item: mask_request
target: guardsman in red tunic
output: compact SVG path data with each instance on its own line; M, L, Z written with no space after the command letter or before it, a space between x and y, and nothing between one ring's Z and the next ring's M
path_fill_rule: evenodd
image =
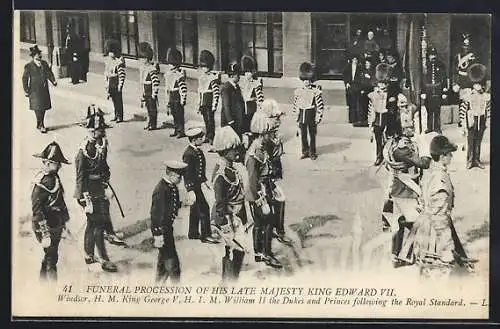
M219 73L212 72L215 61L213 54L207 50L201 50L199 58L199 65L201 72L198 82L199 106L199 111L202 115L204 120L206 136L204 142L212 144L215 133L215 121L214 116L219 104L220 96L220 85L221 81Z
M112 193L108 184L110 179L111 173L107 161L107 140L105 136L105 131L106 125L102 111L95 108L89 107L86 125L85 126L88 130L89 134L80 147L75 160L76 174L76 185L74 197L83 208L86 214L87 222L84 239L85 261L87 265L92 265L100 263L103 270L111 272L117 272L117 266L110 261L105 244L105 230L114 235L112 228L109 209L110 205L110 200ZM95 257L95 250L96 246L100 257Z
M190 199L194 201L190 209L188 239L200 239L202 243L219 243L213 239L210 224L210 215L209 206L204 195L202 187L210 189L207 183L206 170L206 159L202 149L199 147L203 144L204 136L203 131L199 128L192 128L185 132L189 140L189 144L184 153L182 159L187 165L184 176L185 187ZM201 222L201 236L199 228Z
M245 164L248 172L249 188L248 187L247 198L254 221L253 234L253 244L256 262L265 262L266 265L277 268L281 268L282 266L278 259L275 258L271 248L272 244L274 221L271 210L270 204L273 199L273 191L274 183L271 176L271 168L270 157L267 147L270 142L273 133L270 120L264 116L258 115L253 118L251 124L251 132L259 136L252 143L246 154Z
M172 137L183 138L185 135L184 127L185 121L184 108L186 104L187 96L186 73L184 69L180 68L182 61L182 54L176 48L170 48L167 52L167 61L168 69L165 75L165 85L166 83L165 91L167 106L168 110L171 112L174 119L174 132L169 136Z
M470 66L468 74L473 84L472 89L463 94L463 98L460 107L460 125L464 130L467 137L467 170L476 167L484 169L480 161L480 154L481 144L486 126L486 121L490 118L491 100L491 94L485 91L486 67L481 64L475 64Z
M42 159L43 166L41 171L36 175L31 197L32 205L32 224L36 238L42 245L45 255L42 261L40 272L40 278L44 279L57 280L57 268L59 243L61 239L61 235L66 223L69 219L69 213L64 198L64 190L58 172L62 164L70 164L64 156L59 145L55 142L51 142L40 154L33 155Z
M125 61L121 54L120 45L118 41L109 39L111 40L106 40L105 47L105 69L104 73L105 77L105 88L107 95L107 99L111 98L113 103L115 114L114 118L110 121L115 121L119 123L123 121L123 99L122 92L126 76L125 65Z
M294 113L298 114L297 121L300 129L302 148L302 154L301 159L309 157L313 160L317 160L316 147L316 141L317 127L321 122L323 117L324 105L321 89L321 86L313 84L314 71L311 63L305 62L299 66L299 79L303 81L303 87L298 88L294 91L293 108Z
M241 78L239 83L241 88L242 95L245 102L245 109L243 125L242 129L244 134L243 138L245 139L245 135L251 134L250 127L251 121L257 109L257 107L261 105L264 99L262 79L256 79L256 64L254 59L250 56L244 55L241 60L241 65L244 76ZM249 147L249 143L247 143Z
M377 65L375 74L376 76L377 84L372 92L368 94L369 101L368 108L368 120L373 136L374 134L376 145L376 160L374 164L376 166L380 165L383 160L383 148L387 137L387 131L389 122L395 123L398 120L390 120L389 117L395 115L394 110L397 105L397 92L395 95L392 90L388 90L388 86L390 70L390 66L384 62Z
M247 223L246 212L244 203L245 199L243 182L243 178L235 167L235 163L240 155L241 140L237 133L229 126L223 126L216 132L214 140L213 147L220 157L214 169L212 179L215 196L215 203L212 209L212 218L225 243L225 254L222 259L222 281L237 281L242 267L245 254L245 248L241 243L239 237L243 231L247 231L244 223Z
M159 87L160 83L159 73L160 71L158 63L153 63L153 51L150 44L146 42L141 42L139 45L139 50L140 56L144 57L144 61L139 69L140 75L140 81L142 86L141 107L146 106L148 115L148 122L144 129L147 130L153 130L157 129L158 98Z
M178 211L181 206L181 202L177 185L181 182L181 179L187 164L177 161L167 161L165 164L165 172L162 178L158 183L153 191L150 215L151 215L151 230L154 240L154 246L159 249L156 272L156 282L160 283L167 280L170 276L172 283L176 283L180 281L181 270L178 256L175 244L173 229L173 224L178 215Z

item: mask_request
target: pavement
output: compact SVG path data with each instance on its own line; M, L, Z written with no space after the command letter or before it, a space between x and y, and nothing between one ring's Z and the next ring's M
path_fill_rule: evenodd
M281 184L287 198L286 211L287 232L294 244L288 247L273 241L273 248L286 266L281 270L274 270L250 261L253 256L247 257L241 280L282 280L317 271L336 271L357 256L355 252L346 252L353 239L359 239L361 246L380 237L380 213L387 174L384 170L377 171L372 165L374 158L374 145L369 142L370 135L367 128L354 128L348 124L339 124L327 112L318 132L318 161L299 160L299 143L293 118L289 114L284 118L281 131L285 141L285 154L283 158L285 177ZM90 72L87 83L73 85L66 79L61 79L56 87L51 87L53 109L48 112L46 122L49 132L43 135L34 129L34 114L27 109L27 101L22 92L19 76L15 78L14 133L13 175L14 215L13 234L22 238L14 240L13 251L15 278L19 282L33 282L38 274L40 249L30 234L29 228L31 181L39 167L39 162L30 155L40 151L49 141L58 140L66 157L72 161L86 132L74 124L83 118L89 103L94 102L104 108L108 119L112 117L112 103L103 97L103 76ZM114 126L107 132L110 143L109 162L112 172L111 181L124 207L126 218L120 218L116 205L110 209L116 230L122 230L146 222L149 217L151 191L160 178L162 160L181 158L188 141L169 138L170 128L147 132L143 130L143 118L134 114L141 112L137 97L138 84L129 79L124 87L125 122ZM68 280L121 280L152 279L156 254L151 245L149 229L144 227L126 240L131 248L109 246L111 256L118 264L120 272L114 275L89 273L82 260L82 243L85 218L71 196L74 188L74 169L72 165L62 167L61 176L71 217L68 225L76 239L66 239L61 245L60 278ZM450 169L456 192L456 205L454 212L457 230L475 256L480 257L487 274L489 206L489 128L482 149L482 159L487 166L485 170L465 170L465 152L457 151ZM221 269L220 260L223 249L222 245L209 246L187 239L188 208L182 208L174 227L184 281L218 281ZM444 134L459 144L464 140L455 124L443 126ZM186 114L187 125L202 125L201 117L194 112L192 103L188 103ZM207 173L212 171L216 155L207 152ZM371 264L384 263L383 253L376 251ZM284 96L289 90L277 90Z

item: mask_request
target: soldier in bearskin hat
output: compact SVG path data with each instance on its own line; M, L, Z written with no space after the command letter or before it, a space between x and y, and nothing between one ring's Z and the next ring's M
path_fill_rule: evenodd
M264 101L263 87L263 83L262 79L257 79L256 76L257 66L254 58L245 54L241 59L241 67L244 74L243 78L240 81L241 90L245 104L245 111L243 125L243 130L245 134L250 133L250 126L252 118L256 111L258 106Z
M117 270L116 265L110 261L105 244L105 233L106 229L110 230L111 219L109 210L112 193L109 186L109 182L111 174L107 161L107 157L108 145L105 133L106 125L103 112L91 104L88 109L86 124L84 125L90 134L81 145L75 160L76 172L76 186L74 196L79 205L83 207L87 218L87 222L84 240L85 260L86 264L91 265L100 262L103 270L113 272ZM99 258L95 257L95 246L98 250Z
M302 149L301 159L310 157L312 160L316 160L317 156L316 149L316 141L317 127L321 122L323 117L324 105L322 95L321 86L313 84L315 73L312 64L308 62L304 62L299 67L299 79L303 82L303 86L294 90L293 108L293 112L298 115L297 122L300 129Z
M57 280L57 272L58 250L62 232L69 218L68 210L64 198L64 189L58 174L62 164L70 164L64 156L60 147L56 142L52 142L39 154L35 154L34 156L42 159L42 170L35 176L33 188L31 196L32 208L32 226L37 240L41 245L44 251L44 257L41 264L40 275L41 279Z
M227 72L229 79L228 81L224 83L221 89L222 106L221 117L221 127L230 126L237 134L241 138L244 132L245 102L239 85L241 69L239 63L231 63L228 67Z
M184 127L185 121L184 108L186 104L187 96L186 74L185 70L180 67L182 63L182 55L180 51L175 48L169 48L167 52L167 61L168 69L165 75L165 92L168 112L172 113L174 120L174 132L169 136L172 137L183 138L185 135Z
M256 262L265 262L266 265L277 268L282 268L281 263L275 258L271 248L272 243L274 222L272 216L270 204L273 199L273 194L274 186L270 173L270 156L266 146L270 143L272 135L271 121L265 117L260 115L253 117L251 124L251 132L258 136L251 144L246 154L245 165L247 169L249 177L249 184L247 194L247 198L254 221L253 234L253 244Z
M146 106L148 117L148 122L144 129L147 130L153 130L157 129L158 98L160 80L159 76L160 70L158 63L153 63L153 51L150 44L146 42L141 42L139 45L139 55L144 58L144 61L140 67L140 80L143 89L141 97L141 107Z
M152 199L150 215L151 215L151 230L154 240L154 246L159 249L156 271L156 282L161 282L171 278L172 283L176 283L180 281L181 270L178 255L176 249L173 230L173 223L177 217L180 206L180 202L179 193L177 185L180 183L187 164L179 161L168 161L164 163L165 169L163 176L156 186L152 194Z
M222 281L234 281L238 279L241 270L246 249L242 244L239 238L240 234L248 228L246 211L245 208L245 198L243 182L243 178L235 167L235 163L238 159L240 155L241 139L230 126L223 126L216 132L213 144L215 151L219 154L219 158L213 172L212 179L215 196L215 203L212 209L212 220L225 241L225 254L222 259Z
M441 122L440 118L441 114L441 106L443 101L447 96L447 83L446 70L444 65L437 57L437 51L435 47L430 47L427 53L428 55L428 65L426 74L423 77L423 88L421 96L427 110L427 126L426 133L433 131L440 133L441 131Z
M462 267L471 268L471 263L477 261L467 257L466 253L455 229L451 215L455 202L455 195L448 168L451 162L453 153L457 150L457 146L450 142L448 138L442 135L438 135L431 140L430 147L430 154L432 159L429 170L425 170L421 181L423 204L423 212L412 230L415 234L414 253L417 263L424 266L431 264L457 265Z
M460 126L464 129L464 133L467 137L467 170L476 167L484 169L480 161L480 156L481 144L486 126L486 121L490 118L491 100L491 95L485 89L487 70L484 65L476 63L470 66L468 70L468 74L473 85L471 90L463 95L463 99L460 105L459 118L460 116Z
M388 90L389 77L391 68L387 63L381 63L376 66L375 75L377 83L373 91L368 94L369 101L368 108L368 122L376 143L376 160L374 164L376 166L380 165L383 160L383 155L382 151L388 136L387 130L395 131L394 127L388 127L389 125L398 122L390 117L396 116L395 115L397 104L397 94L392 90Z
M104 71L105 79L105 87L108 99L111 98L113 103L115 115L111 121L115 121L119 123L123 121L123 99L122 92L126 76L125 65L125 61L121 53L121 46L117 40L109 39L105 43L105 67Z
M199 107L199 111L202 115L204 120L206 136L204 142L212 144L215 133L215 123L214 114L218 107L220 98L220 82L221 84L220 74L212 71L214 67L215 59L214 55L209 50L201 50L199 58L199 65L201 72L198 81Z

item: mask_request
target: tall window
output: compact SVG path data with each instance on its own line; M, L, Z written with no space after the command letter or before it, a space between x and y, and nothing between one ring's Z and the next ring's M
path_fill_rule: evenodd
M158 31L157 31L159 46L158 52L160 61L165 62L168 48L174 47L182 53L183 61L183 65L193 66L197 65L198 48L197 50L198 41L196 14L187 12L158 12Z
M263 75L273 76L282 74L283 70L282 13L268 13L247 12L243 13L238 13L224 14L222 20L221 32L222 38L222 60L223 68L225 68L233 61L239 61L242 55L250 55L255 58L257 65L257 70Z
M21 39L21 42L36 43L35 28L35 13L31 11L22 11L20 14Z
M112 38L120 42L122 50L122 54L128 57L138 57L138 37L137 16L135 11L127 11L126 12L112 13L107 13L103 14L104 30L104 35L105 39Z

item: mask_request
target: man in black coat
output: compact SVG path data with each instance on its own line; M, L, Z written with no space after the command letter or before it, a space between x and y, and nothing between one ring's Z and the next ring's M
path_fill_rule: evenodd
M349 123L355 123L361 121L360 108L361 89L362 75L362 70L357 56L352 56L352 58L348 61L348 65L344 71L344 80L346 91L346 97L349 113Z
M154 240L154 246L159 249L156 272L156 282L166 281L170 277L172 282L176 283L180 281L181 270L175 244L173 232L173 223L177 216L181 204L177 185L181 182L182 175L187 165L185 163L177 161L169 161L165 163L165 171L164 175L155 188L152 195L152 201L150 214L151 216L151 230Z
M75 33L71 24L68 24L66 28L66 38L65 42L66 54L66 60L68 71L72 84L78 84L80 79L82 67L81 59L82 41L80 37Z
M229 65L227 72L230 81L225 82L221 90L222 98L221 127L228 126L232 127L241 139L243 132L243 124L245 109L245 104L240 87L238 84L240 77L240 69L239 64L234 63Z
M30 110L34 111L36 116L37 124L36 128L40 130L40 132L45 133L47 131L44 124L45 111L51 109L51 101L48 84L49 80L54 86L58 86L53 73L46 61L42 60L41 52L37 45L30 48L30 56L34 59L24 66L24 71L22 79L25 96L29 98L29 102Z

